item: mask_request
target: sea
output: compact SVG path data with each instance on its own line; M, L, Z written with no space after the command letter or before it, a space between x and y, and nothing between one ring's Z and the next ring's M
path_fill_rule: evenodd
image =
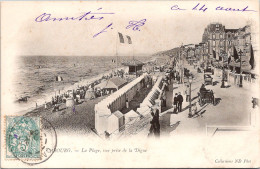
M15 106L17 107L17 111L22 111L26 110L33 109L38 105L44 104L45 100L47 102L51 101L51 97L69 87L74 85L79 82L84 81L103 74L109 71L116 69L117 65L115 62L116 58L115 56L20 56L17 61L17 69L13 83L14 92L13 95ZM146 62L152 59L152 56L139 56L134 58L144 62ZM122 66L120 63L133 58L125 56L126 57L119 57L118 62L118 67ZM28 101L19 103L17 100L20 98L25 96L29 96ZM63 79L63 81L56 81L56 76L61 76Z

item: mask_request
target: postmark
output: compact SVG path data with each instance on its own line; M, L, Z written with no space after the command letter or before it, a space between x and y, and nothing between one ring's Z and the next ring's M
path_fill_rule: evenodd
M6 130L5 135L6 139L6 159L13 160L18 160L29 165L34 165L42 163L48 160L52 156L55 151L57 144L57 135L55 129L50 122L46 119L42 117L32 116L5 116L6 124Z

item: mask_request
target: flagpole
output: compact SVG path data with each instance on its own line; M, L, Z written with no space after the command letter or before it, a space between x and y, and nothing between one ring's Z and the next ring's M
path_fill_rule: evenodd
M132 49L133 59L134 61L134 45L132 40L131 39L132 45Z
M116 38L116 72L118 69L118 51L117 53L118 47L118 38ZM118 35L118 30L117 33ZM117 34L116 37L118 36Z

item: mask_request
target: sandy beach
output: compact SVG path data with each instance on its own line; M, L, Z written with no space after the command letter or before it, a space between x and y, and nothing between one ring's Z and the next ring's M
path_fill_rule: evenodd
M92 132L90 128L94 128L95 117L94 108L95 104L102 100L102 99L107 96L101 96L103 97L99 97L92 100L87 100L75 106L75 112L73 112L72 108L65 108L65 105L61 106L64 107L64 108L59 111L55 112L52 112L53 108L49 108L45 109L43 106L36 109L25 114L25 116L40 116L46 119L52 124L55 129L57 133L71 133L84 134L88 134Z

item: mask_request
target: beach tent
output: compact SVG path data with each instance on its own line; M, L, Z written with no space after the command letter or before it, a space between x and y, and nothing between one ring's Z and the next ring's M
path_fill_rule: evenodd
M125 122L126 124L130 124L134 122L135 120L139 118L139 114L133 110L131 110L124 115L125 117Z
M125 123L124 116L120 111L117 111L113 113L108 117L108 125L107 132L111 134L113 133L117 133L122 130Z
M74 99L72 98L67 98L66 101L66 107L73 107L75 104Z
M56 76L56 81L63 81L63 78L60 76Z
M90 90L87 90L85 95L85 99L91 99L95 98L95 93L93 89L88 89Z
M112 78L108 80L106 80L95 86L96 89L104 89L119 90L121 88L126 84L127 84L127 81L119 77L115 77L113 78Z

